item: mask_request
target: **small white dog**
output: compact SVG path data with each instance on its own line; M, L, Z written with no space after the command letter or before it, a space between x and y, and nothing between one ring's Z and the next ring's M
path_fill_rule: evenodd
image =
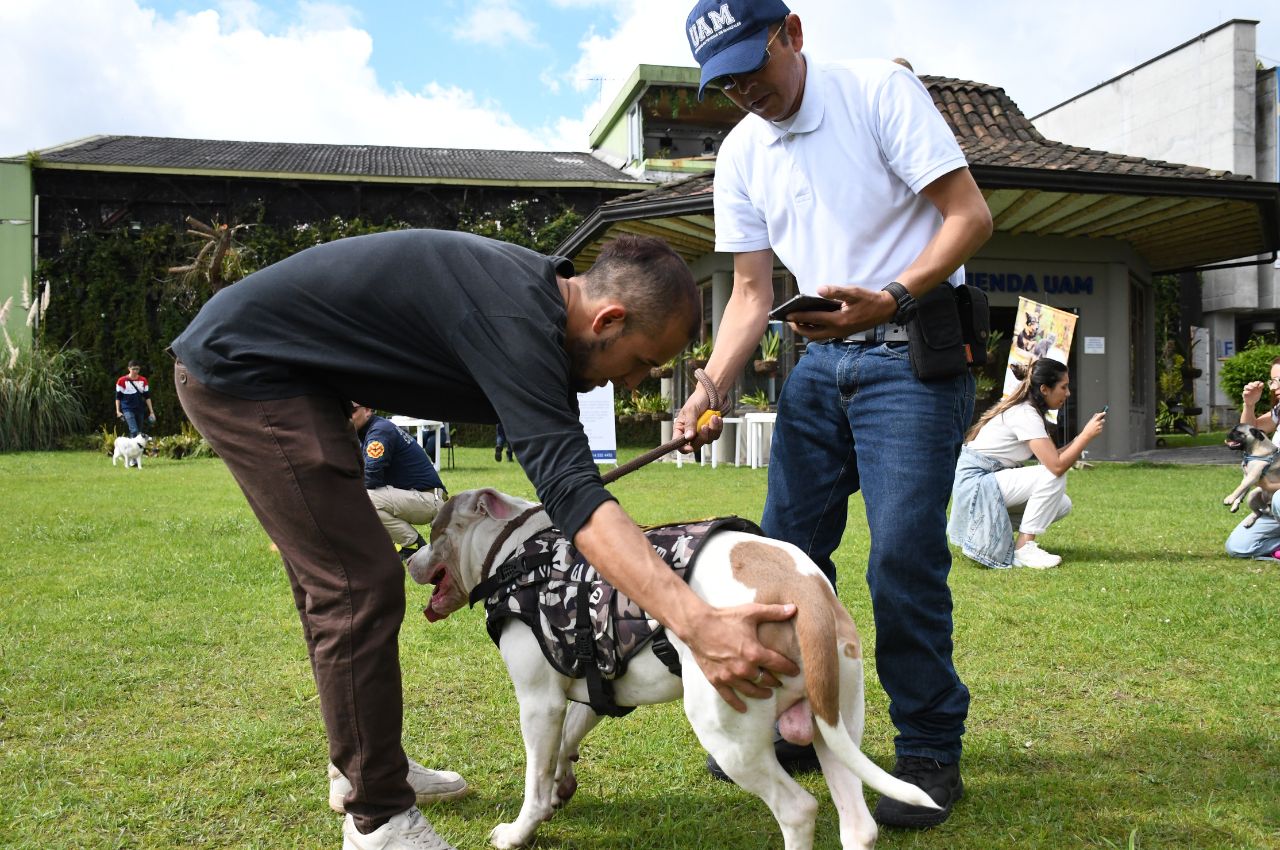
M764 642L798 662L802 674L785 678L769 699L747 699L747 713L736 712L716 693L687 647L672 633L665 636L679 656L681 676L673 675L648 644L629 660L624 673L612 680L613 697L619 707L653 704L684 698L685 713L701 743L736 784L764 799L782 829L786 850L811 849L818 804L776 761L773 744L775 720L789 741L814 744L839 815L842 847L870 850L878 832L862 793L861 782L896 799L918 806L938 808L923 790L886 773L859 750L864 718L862 656L856 627L818 567L796 547L750 533L724 529L711 531L698 545L689 587L718 608L754 602L798 604L794 620L759 627ZM493 828L489 841L498 848L517 848L533 841L538 826L573 795L577 785L574 768L580 742L600 718L587 704L590 700L588 681L563 675L546 659L533 630L521 618L500 619L498 645L515 687L526 750L525 796L517 819ZM430 545L409 559L409 572L417 582L437 585L426 613L431 621L442 619L466 604L473 588L487 580L481 595L494 585L493 575L513 556L543 545L539 534L552 526L548 515L534 504L487 489L463 492L448 501L433 523ZM579 593L581 586L547 591L554 596ZM562 547L546 547L552 558Z
M146 434L140 434L135 437L127 437L123 436L115 438L112 463L115 467L117 459L124 459L126 468L134 465L141 470L142 464L141 458L145 452L145 448L150 439Z

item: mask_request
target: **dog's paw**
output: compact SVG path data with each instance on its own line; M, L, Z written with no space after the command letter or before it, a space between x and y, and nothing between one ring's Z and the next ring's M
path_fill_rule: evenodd
M524 846L527 842L528 837L523 835L521 830L517 829L516 825L512 823L503 823L494 827L489 836L489 841L491 845L502 850L510 850Z

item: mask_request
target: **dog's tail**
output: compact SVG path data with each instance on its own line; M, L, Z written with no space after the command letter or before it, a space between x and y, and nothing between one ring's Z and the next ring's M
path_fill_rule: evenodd
M865 755L854 743L841 721L839 729L815 715L814 719L815 727L829 748L860 780L879 793L908 804L936 810L940 808L927 793L917 786L899 779L886 772Z
M863 754L849 733L840 714L841 690L852 685L845 681L847 666L841 662L837 618L847 616L825 579L819 575L792 584L791 595L797 605L795 628L805 676L805 686L815 727L833 753L863 782L880 793L906 803L936 810L938 805L920 788L890 775Z

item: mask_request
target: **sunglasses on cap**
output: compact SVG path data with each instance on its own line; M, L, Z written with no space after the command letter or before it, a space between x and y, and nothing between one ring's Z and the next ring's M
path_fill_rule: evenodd
M738 88L735 77L754 74L764 69L771 59L770 47L785 28L785 24L778 28L766 44L763 59L755 68L735 74L728 74L714 79L708 83L706 87L725 92L730 92Z

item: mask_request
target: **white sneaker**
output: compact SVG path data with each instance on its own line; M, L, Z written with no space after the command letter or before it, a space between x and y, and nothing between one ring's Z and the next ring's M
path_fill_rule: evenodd
M1039 547L1035 541L1030 541L1015 550L1013 563L1014 567L1024 567L1036 569L1044 569L1056 567L1061 563L1061 557L1047 552Z
M407 780L416 793L416 803L420 805L457 798L466 794L468 790L467 782L457 773L450 771L438 771L425 768L410 758ZM350 782L331 762L328 766L328 775L330 780L329 795L329 805L336 812L345 813L344 799L352 787Z
M353 817L349 815L345 818L343 829L344 841L342 850L457 850L440 836L415 806L392 818L372 833L362 835L355 826Z

